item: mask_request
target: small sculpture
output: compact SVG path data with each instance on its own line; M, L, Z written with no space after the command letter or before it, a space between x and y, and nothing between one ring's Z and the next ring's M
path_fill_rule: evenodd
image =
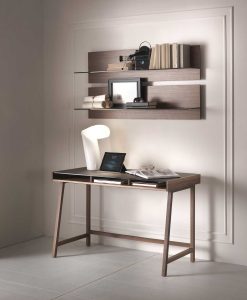
M102 102L102 107L106 109L112 108L113 106L113 101L111 101L109 95L106 95L105 97L105 101Z

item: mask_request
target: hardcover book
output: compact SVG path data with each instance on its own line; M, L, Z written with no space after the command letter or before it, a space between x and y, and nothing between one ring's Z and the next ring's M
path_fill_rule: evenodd
M180 52L180 68L189 68L191 66L190 59L190 45L180 44L179 50Z
M175 43L173 44L172 45L172 68L179 68L180 64L180 63L179 59L180 61L179 48L179 44Z

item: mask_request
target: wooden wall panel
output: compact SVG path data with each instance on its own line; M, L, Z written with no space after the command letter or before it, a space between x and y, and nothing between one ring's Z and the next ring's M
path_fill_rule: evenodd
M200 108L196 109L93 109L88 111L89 118L102 119L166 119L189 120L196 120L200 119Z
M119 55L128 56L136 51L133 49L129 49L127 50L105 51L91 52L88 53L88 70L89 72L100 71L106 71L109 63L118 63L119 61Z
M88 95L90 96L94 96L106 94L108 93L108 87L89 87L88 90Z
M172 85L170 86L167 85L163 86L148 86L148 101L157 101L163 103L166 108L200 108L200 85Z

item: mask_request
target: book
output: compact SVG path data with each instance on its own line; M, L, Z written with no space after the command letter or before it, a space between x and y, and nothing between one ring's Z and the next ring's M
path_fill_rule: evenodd
M103 102L103 101L99 102L93 102L92 108L103 108L103 104L102 106Z
M157 183L146 182L136 181L136 182L134 181L130 183L132 184L130 185L135 186L150 187L157 187L162 186Z
M156 44L155 49L155 56L154 69L159 69L161 68L160 59L160 46L162 45Z
M189 68L191 66L190 59L190 45L180 44L179 48L180 56L180 68Z
M133 181L132 180L131 185L136 186L143 187L158 188L165 187L166 185L166 181L164 178L163 180L161 179L157 180L157 179L154 181Z
M131 106L133 107L129 106L125 108L128 109L155 109L158 107L156 106L138 106L140 107Z
M188 68L191 66L190 59L190 50L191 46L190 45L174 43L172 44L164 43L166 44L156 44L152 49L150 60L149 69L158 69L179 68Z
M144 169L130 169L132 170L127 170L126 173L140 177L146 179L159 179L164 178L162 179L172 178L176 178L181 177L176 173L174 172L169 169Z
M105 94L103 95L98 95L93 97L93 102L101 102L105 101L106 95Z
M157 102L127 102L125 107L130 109L131 108L157 108Z
M132 70L133 68L133 63L130 61L123 61L125 62L113 63L108 64L107 71L121 71Z
M171 68L171 45L169 44L165 44L166 51L165 52L166 57L165 60L165 68Z
M122 67L120 68L117 67L113 68L107 68L107 71L110 72L115 72L126 71L131 70L127 67Z
M94 97L92 96L85 96L83 99L83 103L88 102L93 102Z
M101 178L103 179L95 179L92 181L96 183L109 184L120 185L124 184L124 182L119 180L113 180L107 179Z
M83 102L82 104L82 108L86 109L90 109L93 108L93 102Z
M107 95L99 95L95 96L88 96L84 97L83 103L82 104L82 108L88 109L97 108L103 108L103 105L102 105L105 100L105 96Z
M151 106L155 107L157 106L157 102L155 101L151 102L128 102L126 103L126 107L151 107Z
M179 59L180 58L179 51L179 44L175 43L173 43L172 46L172 68L179 68L180 64Z
M165 69L166 67L166 44L162 44L161 46L160 57L161 55L160 59L161 69Z
M152 47L151 51L151 55L150 60L149 69L154 69L155 65L154 67L155 57L155 47Z
M149 69L164 69L171 68L171 49L172 45L171 45L167 43L163 44L156 44L156 46L151 48L153 49L152 50L150 60Z

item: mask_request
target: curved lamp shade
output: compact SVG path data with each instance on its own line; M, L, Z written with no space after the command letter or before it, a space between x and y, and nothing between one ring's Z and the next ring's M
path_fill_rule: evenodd
M86 163L86 165L88 170L98 170L100 166L100 152L99 147L98 140L106 138L110 136L110 130L107 126L103 125L95 125L82 130L81 132L83 144Z

